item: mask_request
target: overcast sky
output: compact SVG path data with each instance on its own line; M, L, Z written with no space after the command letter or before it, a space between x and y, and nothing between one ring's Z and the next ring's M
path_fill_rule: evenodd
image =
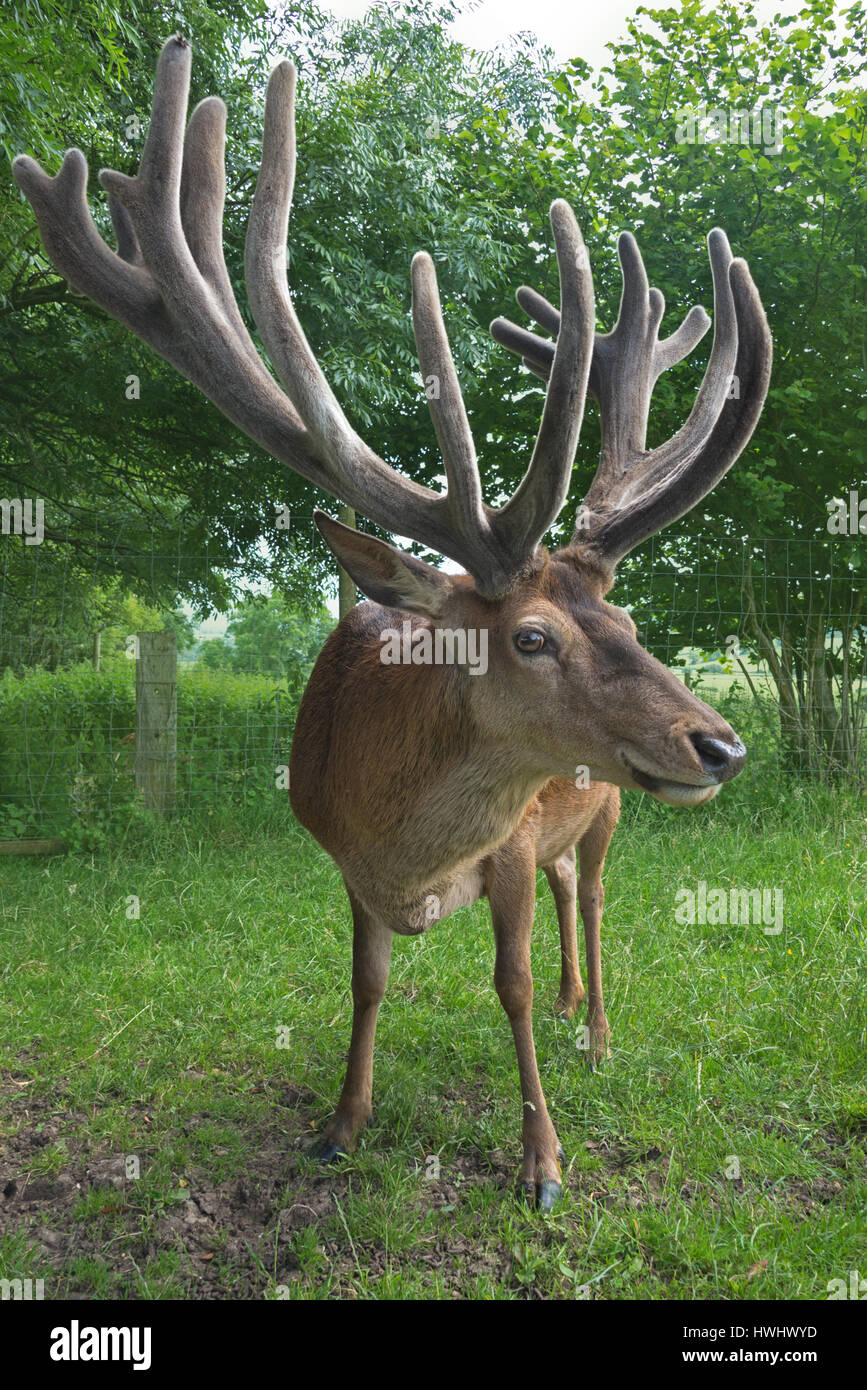
M608 57L605 45L625 36L625 19L638 8L638 0L532 0L531 5L524 0L464 0L462 12L453 29L455 37L467 45L477 48L488 48L505 41L514 33L530 29L554 51L559 61L580 56L598 69ZM322 0L323 6L342 18L358 18L369 9L369 0ZM766 19L777 13L796 14L802 6L802 0L759 0L756 11L759 20Z

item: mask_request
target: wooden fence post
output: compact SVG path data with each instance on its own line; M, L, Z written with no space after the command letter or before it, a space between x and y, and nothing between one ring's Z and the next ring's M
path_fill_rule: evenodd
M173 807L176 788L177 746L177 641L174 631L137 633L136 694L136 735L135 780L137 789L143 790L145 805L159 816L167 815Z

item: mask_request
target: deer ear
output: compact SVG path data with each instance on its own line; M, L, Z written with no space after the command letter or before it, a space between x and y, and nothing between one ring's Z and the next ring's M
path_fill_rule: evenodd
M452 587L450 576L414 556L403 552L374 537L345 526L321 511L314 510L314 519L320 532L341 565L366 595L379 604L435 620L441 618Z

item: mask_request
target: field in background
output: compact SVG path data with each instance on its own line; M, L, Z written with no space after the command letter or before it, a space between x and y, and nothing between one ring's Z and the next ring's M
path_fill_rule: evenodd
M511 1033L492 986L492 938L484 903L461 912L420 939L398 940L378 1037L373 1122L354 1158L323 1172L304 1153L336 1104L350 1025L350 924L345 895L333 863L293 822L285 800L240 813L228 804L147 832L135 823L110 853L0 862L1 1039L0 1278L44 1278L46 1297L754 1298L825 1299L829 1281L867 1266L864 965L867 856L863 797L840 798L805 782L785 782L759 759L707 809L676 812L629 793L607 866L602 958L614 1056L596 1075L585 1069L577 1045L580 1020L565 1025L551 1013L559 975L556 918L542 879L534 938L535 1028L543 1086L567 1156L565 1200L550 1217L527 1214L513 1195L520 1154L520 1099ZM768 936L759 925L683 925L675 919L677 892L697 885L783 890L784 931Z
M136 727L135 662L112 659L98 671L83 663L53 671L31 669L20 677L8 669L0 679L0 841L58 836L75 850L102 850L143 815L135 783ZM228 799L245 814L269 803L278 806L284 798L292 732L300 695L277 676L209 669L201 664L178 664L176 810L206 814ZM753 756L757 751L765 766L780 755L780 715L772 684L761 664L748 669L754 692L747 690L742 673L708 668L717 664L693 660L691 665L669 668L702 698L721 709L737 726ZM849 766L846 775L857 784L857 769Z

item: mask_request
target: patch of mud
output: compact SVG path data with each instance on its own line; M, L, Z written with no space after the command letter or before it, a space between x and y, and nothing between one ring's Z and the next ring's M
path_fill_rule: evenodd
M216 1185L209 1171L191 1164L185 1188L169 1194L173 1201L145 1199L129 1173L125 1155L99 1151L85 1135L94 1117L85 1111L64 1110L60 1094L28 1098L16 1075L0 1074L3 1134L0 1146L0 1235L21 1234L29 1247L28 1269L1 1270L3 1276L45 1278L46 1297L90 1298L94 1288L79 1286L69 1272L73 1262L85 1256L108 1268L114 1279L106 1296L135 1298L143 1294L140 1270L162 1253L173 1252L182 1257L172 1290L174 1296L202 1299L262 1297L272 1282L292 1278L299 1266L289 1241L300 1228L334 1218L336 1200L346 1195L350 1175L336 1171L320 1171L304 1159L303 1150L314 1135L307 1115L315 1098L302 1088L279 1084L267 1088L275 1105L265 1125L258 1126L247 1173ZM209 1117L205 1113L185 1119L181 1127L191 1132ZM150 1118L143 1106L130 1105L124 1111L141 1122ZM296 1191L287 1202L287 1187Z
M436 1297L461 1298L476 1281L511 1287L523 1298L543 1297L536 1288L522 1286L508 1250L473 1241L449 1225L448 1212L462 1210L475 1188L496 1189L507 1202L515 1190L519 1153L468 1147L437 1165L418 1155L418 1186L406 1200L420 1218L418 1239L403 1256L355 1227L350 1241L341 1217L359 1173L350 1165L320 1169L306 1157L323 1110L313 1092L287 1082L265 1080L254 1088L272 1103L238 1139L246 1164L244 1172L217 1182L214 1166L191 1163L177 1191L148 1196L128 1174L126 1158L94 1142L89 1132L103 1109L67 1108L60 1083L48 1095L34 1096L25 1070L0 1074L0 1235L20 1235L30 1248L21 1268L0 1269L0 1276L44 1278L47 1297L75 1299L158 1297L165 1277L167 1296L206 1300L262 1298L276 1284L290 1288L299 1279L307 1297L324 1290L330 1298L358 1298L359 1274L371 1283L406 1264L416 1289L429 1285ZM672 1202L720 1206L734 1190L756 1204L783 1205L804 1217L838 1199L843 1187L835 1177L771 1179L748 1173L738 1181L672 1180L670 1153L616 1135L583 1141L593 1166L564 1165L566 1186L581 1204L630 1209ZM808 1152L842 1176L864 1160L840 1131L819 1132ZM472 1119L488 1114L494 1104L482 1079L440 1098ZM157 1108L131 1102L119 1105L133 1132L148 1136ZM178 1119L178 1130L191 1135L212 1116L206 1110Z

